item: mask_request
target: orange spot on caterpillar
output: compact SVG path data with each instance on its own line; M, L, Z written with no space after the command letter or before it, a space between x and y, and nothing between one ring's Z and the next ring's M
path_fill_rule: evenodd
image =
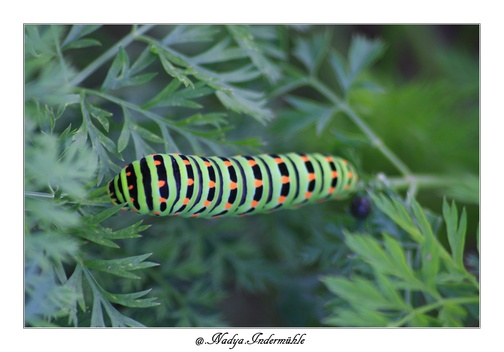
M353 176L353 174L350 170L348 173L348 178L352 178Z
M126 171L126 176L131 176L131 172L129 170L127 173Z
M274 159L277 164L281 164L285 162L284 161L281 157L278 157Z
M253 200L251 203L251 207L255 208L257 206L258 202L259 201Z
M312 196L312 192L306 192L305 195L305 199L307 199L311 197Z
M128 188L130 190L132 190L134 187L134 185L129 185Z
M338 177L338 172L337 171L333 171L331 175L331 176L333 179Z
M188 160L183 160L183 162L185 165L189 165L192 163Z
M254 160L248 160L248 164L251 166L253 166L257 165L257 162Z
M326 156L326 160L329 162L332 162L333 160L334 159L330 156Z
M187 205L189 203L190 199L189 198L185 198L183 202L184 205Z
M162 197L160 197L159 200L160 203L164 203L168 200L166 198Z
M317 176L313 173L310 173L308 176L308 180L311 181L315 179L316 177Z
M136 200L132 197L130 197L131 202L134 202Z
M160 212L156 211L154 212L153 213L153 214L159 216L160 214Z
M346 166L347 165L350 163L346 160L343 160L343 162Z
M211 163L209 161L205 161L204 164L205 166L210 167L211 167Z
M158 181L158 187L161 188L167 183L163 180L159 180L161 181Z
M334 187L330 187L328 191L329 194L332 194L335 190L335 188Z
M207 207L212 203L208 200L205 200L204 205L206 207Z
M290 182L290 177L288 176L282 176L281 181L282 184L286 184Z
M301 160L305 162L308 162L309 160L310 159L306 156L301 156Z
M201 214L194 214L190 216L190 217L194 218L199 216Z
M256 179L254 182L255 187L257 188L262 186L263 185L263 181L261 180Z
M233 164L229 161L224 161L224 165L227 167L233 166L231 165Z
M187 184L188 186L192 186L194 184L194 180L192 179L188 179Z
M232 204L230 203L226 203L225 208L226 209L228 209L232 207Z
M237 183L235 182L230 182L229 186L231 190L233 190L237 188Z
M154 165L158 166L162 164L160 160L154 160Z
M209 180L209 186L210 188L214 188L215 186L215 182L211 180L210 182Z
M285 196L280 196L278 199L278 203L282 203L285 202L286 198Z

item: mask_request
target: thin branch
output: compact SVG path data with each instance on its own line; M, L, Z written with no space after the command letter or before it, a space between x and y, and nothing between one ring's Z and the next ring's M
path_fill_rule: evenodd
M347 104L343 103L340 107L361 130L370 140L375 148L381 151L384 155L404 176L408 177L412 174L410 170L385 144L374 132Z
M334 104L340 108L357 126L369 139L374 147L381 151L384 155L404 176L408 177L412 174L407 166L393 153L377 135L350 107L331 90L322 82L315 77L311 76L308 82L312 87L316 89L330 100Z
M464 181L460 179L453 176L434 175L428 174L410 174L405 177L391 177L389 178L382 174L377 174L377 180L396 190L401 189L408 189L413 186L417 187L419 186L429 188L445 188L450 186L454 186L459 184Z
M78 74L68 83L71 87L79 85L83 81L87 78L100 67L105 63L116 55L120 47L126 47L132 42L139 36L143 34L153 27L153 25L147 25L137 28L134 25L132 32L126 36L109 49Z
M204 142L208 145L210 143L214 143L218 145L217 141L211 141L199 136L193 134L193 132L185 129L181 127L177 126L171 121L167 119L162 116L151 111L146 110L139 106L135 104L116 97L111 95L93 90L83 89L83 92L87 94L97 96L114 103L125 108L135 111L152 120L157 123L159 127L163 126L168 127L164 131L169 134L169 129L179 134L188 140L191 144L195 142Z
M26 196L34 198L39 198L54 199L56 195L47 193L30 191L26 191L24 192L25 196ZM63 197L63 194L62 195Z
M414 309L407 315L401 319L395 322L388 325L390 327L399 327L404 325L413 318L417 315L426 313L430 311L441 307L448 304L455 304L459 305L464 304L469 304L473 303L478 304L479 302L479 297L474 296L472 297L464 297L456 298L442 299L430 304Z

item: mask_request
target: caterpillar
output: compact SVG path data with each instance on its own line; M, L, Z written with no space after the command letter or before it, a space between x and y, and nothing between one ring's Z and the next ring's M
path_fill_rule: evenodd
M209 157L175 154L152 154L131 163L122 169L120 173L108 183L107 192L113 204L127 204L125 207L141 214L149 214L158 216L175 215L186 217L215 218L222 216L241 216L273 211L331 199L343 199L354 191L358 176L353 166L347 161L339 157L317 153L310 154L289 153L285 154L264 154L253 156Z

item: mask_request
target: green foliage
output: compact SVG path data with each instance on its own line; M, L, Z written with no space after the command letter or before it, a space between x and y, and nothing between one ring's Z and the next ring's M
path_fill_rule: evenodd
M380 240L369 234L345 233L346 244L357 256L357 260L361 260L368 264L369 268L361 273L356 273L350 277L327 276L322 279L328 289L345 303L334 306L329 317L324 321L328 324L342 326L466 326L479 320L479 284L476 279L465 267L463 261L464 241L466 229L466 218L464 209L459 222L455 202L450 206L446 200L443 204L444 218L450 241L450 253L446 251L435 235L424 211L415 200L407 207L396 197L389 199L383 196L373 196L374 204L412 238L415 244L413 250L405 250L397 239L397 233L383 233ZM419 259L412 262L412 256Z
M300 26L188 25L164 26L26 25L25 32L25 324L29 326L220 326L224 325L313 326L466 326L479 324L479 260L478 93L477 56L441 43L427 49L429 55L418 55L420 78L401 83L386 67L400 67L396 31L385 25L382 38L362 34L363 28L343 26ZM126 164L153 152L210 155L229 155L262 152L325 152L346 157L356 164L362 181L359 191L371 197L375 207L367 219L358 221L349 214L346 202L330 202L301 209L251 217L209 220L143 217L110 205L104 186ZM401 31L406 43L414 42L414 31ZM455 204L440 200L446 197L466 205L460 214ZM407 203L395 194L407 190Z
M150 290L128 294L111 294L102 289L89 269L100 270L117 276L138 279L139 277L128 272L149 267L157 264L142 261L150 255L114 260L83 260L84 254L79 237L106 246L119 247L111 240L137 237L139 232L148 228L138 223L114 232L99 224L117 212L120 207L113 207L94 215L84 215L87 209L83 207L89 188L85 184L91 180L95 171L96 159L93 153L78 141L72 142L62 154L58 149L58 141L54 136L42 134L36 135L29 128L25 135L33 144L27 145L25 178L26 186L25 251L26 323L30 325L40 325L42 318L58 321L64 317L68 317L67 324L78 326L80 322L78 308L83 312L87 312L87 306L84 283L92 290L92 299L91 326L105 326L102 305L105 307L112 326L140 326L141 324L121 314L110 303L114 303L129 307L150 307L157 304L152 302L154 298L138 299ZM74 272L67 276L67 269L74 266Z

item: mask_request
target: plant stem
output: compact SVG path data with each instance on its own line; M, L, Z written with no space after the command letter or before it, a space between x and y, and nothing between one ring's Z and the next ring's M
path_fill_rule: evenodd
M141 35L153 27L153 25L145 25L138 28L134 27L131 33L126 36L121 40L100 56L83 70L72 79L69 83L70 86L73 87L78 85L87 78L95 71L106 62L110 59L116 55L120 47L126 47L140 35Z
M384 155L404 176L408 177L412 174L410 170L384 143L364 121L340 98L322 82L312 75L307 82L310 85L328 98L332 102L340 108L357 126L369 139L374 147L381 151Z
M382 152L387 159L405 176L408 177L411 175L411 171L385 144L374 132L346 103L342 103L340 107L361 130L370 140L373 146Z
M87 94L96 96L114 103L124 108L130 109L139 113L152 120L157 123L160 129L164 129L167 135L169 136L169 129L179 134L184 137L193 145L193 143L205 143L208 147L210 142L203 137L196 135L194 135L194 131L187 130L182 127L176 126L173 122L162 116L148 110L146 110L139 106L135 104L121 99L108 94L88 89L84 89L81 91ZM172 144L175 145L175 144L172 140Z
M433 303L417 308L413 310L407 315L401 319L395 322L388 325L390 327L398 327L402 326L412 319L417 315L422 314L440 307L447 304L458 304L456 305L475 303L479 303L479 297L475 296L471 297L463 297L457 298L441 299Z
M380 174L377 177L378 179L383 181L392 188L396 189L400 189L409 188L413 185L418 186L433 188L452 186L460 183L461 180L454 177L444 176L439 175L419 174L410 174L405 177L396 177L386 178L384 175Z
M179 130L179 128L175 126L172 122L161 116L148 110L146 110L139 106L135 104L109 94L89 89L83 89L82 91L88 95L93 95L109 101L118 105L132 110L142 114L158 123L162 123L168 125L172 128Z
M25 191L25 196L36 198L45 198L54 199L54 194L45 193L39 192L29 191Z

